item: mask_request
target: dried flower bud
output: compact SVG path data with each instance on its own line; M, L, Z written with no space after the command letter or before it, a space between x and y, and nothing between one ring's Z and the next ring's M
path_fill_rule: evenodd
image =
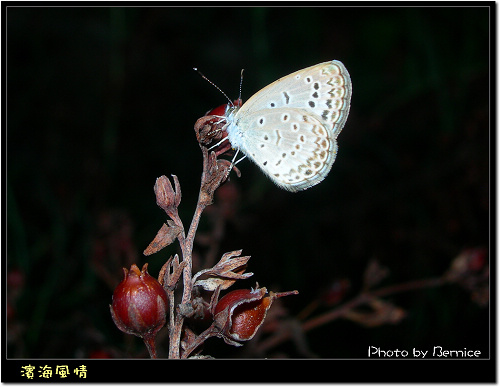
M223 138L227 137L227 132L223 130L226 120L219 117L215 115L208 115L198 119L194 126L196 135L198 141L202 146L209 147L216 144L222 140ZM230 147L229 140L222 143L229 144L229 146L226 145L226 150Z
M171 218L174 213L177 214L177 208L180 203L181 199L181 194L179 181L175 175L172 174L175 186L175 192L168 178L163 175L157 179L154 188L154 193L155 191L157 205L165 211Z
M156 279L148 274L146 262L141 271L134 263L128 272L124 267L124 272L125 278L115 289L112 304L110 308L113 319L117 327L124 332L128 334L132 334L144 338L149 338L154 337L159 330L163 327L166 321L166 316L168 301L166 292Z
M246 289L235 290L227 294L219 300L214 310L215 325L220 329L220 333L226 342L236 346L241 345L237 341L246 341L252 339L263 322L272 303L276 298L292 294L298 294L297 291L278 293L269 292L266 296L267 288L258 288L250 290Z
M233 109L236 107L241 107L242 103L241 99L237 99L233 103L221 105L207 112L204 116L197 120L194 127L197 139L201 146L207 147L214 146L214 150L217 156L231 150L231 145L227 137L227 132L225 128L227 124L226 113L229 109Z
M239 170L229 161L222 159L218 160L216 156L215 152L208 153L206 148L202 147L202 151L204 160L204 164L202 176L202 184L200 192L200 205L207 206L212 204L214 192L229 176L231 169L235 170L238 176L240 176Z

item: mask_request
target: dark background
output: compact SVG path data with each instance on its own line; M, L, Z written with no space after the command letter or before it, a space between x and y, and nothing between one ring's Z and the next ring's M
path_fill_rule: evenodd
M238 285L245 288L258 284L277 291L297 289L301 295L282 299L291 316L297 315L330 286L344 279L350 283L346 301L359 292L364 271L370 259L376 259L391 271L380 287L441 275L464 249L489 247L490 186L489 182L490 12L489 7L394 7L228 8L224 7L32 8L6 7L7 116L6 147L7 177L5 183L7 197L8 357L17 358L147 357L140 339L122 334L112 323L109 308L113 287L123 277L121 267L149 262L149 272L155 277L164 261L178 250L175 244L148 258L141 254L166 218L156 204L152 188L158 176L177 174L182 188L181 217L188 226L198 195L202 158L193 130L194 122L208 110L226 102L225 98L191 68L197 67L232 98L238 97L241 68L245 68L242 95L244 101L267 84L296 70L332 59L342 60L350 73L353 84L352 110L339 140L339 154L330 174L320 185L296 194L277 189L249 160L239 164L242 178L230 177L237 191L237 209L224 230L219 253L240 249L251 257L248 270L256 274ZM476 349L489 356L489 308L474 303L466 290L452 285L391 296L388 300L406 311L407 315L399 324L368 328L341 319L306 333L309 349L321 358L365 358L369 345L392 349L432 348L436 344L448 349ZM218 357L244 356L244 350L226 346L220 339L209 339L205 353ZM266 356L302 357L290 341ZM204 216L199 233L210 231L212 224ZM194 245L202 256L204 246Z

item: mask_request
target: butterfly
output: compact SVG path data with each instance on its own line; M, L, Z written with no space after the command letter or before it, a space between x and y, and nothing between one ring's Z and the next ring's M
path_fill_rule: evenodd
M338 59L302 69L279 79L257 92L242 105L241 99L212 110L209 114L219 116L218 126L223 134L223 141L229 140L226 150L230 147L243 154L251 160L278 186L288 191L295 192L307 189L323 181L331 169L338 151L337 138L343 127L349 114L352 89L350 76L344 65Z

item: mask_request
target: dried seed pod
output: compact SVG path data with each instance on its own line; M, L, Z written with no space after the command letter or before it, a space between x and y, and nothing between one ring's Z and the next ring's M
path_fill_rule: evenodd
M268 295L266 287L249 290L245 289L235 290L222 297L217 304L214 310L214 317L216 326L220 329L220 334L228 344L239 345L239 341L247 341L253 338L257 331L264 321L269 309L276 298L292 294L298 294L297 291L278 293L270 292Z
M128 334L133 334L142 338L146 338L154 337L166 322L166 314L168 306L168 300L166 292L156 279L147 273L147 262L143 267L141 272L134 263L131 267L129 272L124 268L125 279L115 288L112 304L110 308L113 319L117 327L124 332Z

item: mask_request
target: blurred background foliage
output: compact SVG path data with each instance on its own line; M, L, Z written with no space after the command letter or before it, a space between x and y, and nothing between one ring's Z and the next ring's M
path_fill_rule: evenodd
M188 226L198 195L202 157L192 128L197 119L227 100L191 68L197 67L232 98L238 97L241 68L245 68L242 92L243 100L279 77L317 63L337 59L345 63L354 84L350 117L339 139L339 154L329 177L318 186L295 195L278 189L248 160L238 165L243 177L232 176L234 212L224 227L218 255L238 248L251 257L249 269L256 275L238 286L262 285L277 291L297 289L301 294L282 301L293 317L334 283L348 280L347 300L359 291L364 270L371 259L376 259L391 271L383 286L441 275L464 248L489 248L490 76L490 7L315 7L307 8L139 7L7 7L6 12L7 56L7 174L6 178L7 214L8 357L122 357L147 356L141 340L120 333L108 313L113 287L123 278L122 267L149 262L149 271L154 277L178 245L173 245L146 259L141 253L166 219L155 203L153 188L157 176L177 174L182 188L181 217ZM365 357L369 345L390 349L432 348L435 344L450 349L477 348L487 357L489 345L489 309L471 301L469 294L458 286L450 286L392 296L389 300L406 310L407 316L397 325L386 325L369 329L341 319L307 333L308 347L318 356L328 358ZM211 338L205 352L214 356L235 357L245 353ZM276 356L300 357L291 342L275 349ZM213 225L205 215L199 231L209 233ZM204 246L194 246L202 256Z

